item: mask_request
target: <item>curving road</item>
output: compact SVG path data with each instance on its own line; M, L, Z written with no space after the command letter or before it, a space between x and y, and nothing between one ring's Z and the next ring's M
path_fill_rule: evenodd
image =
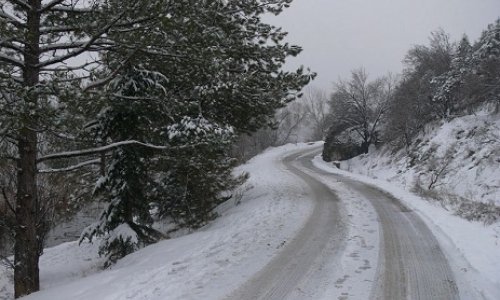
M323 184L299 169L294 163L304 154L300 152L286 157L283 162L288 169L303 180L310 186L312 195L316 201L314 210L311 216L304 226L292 240L288 242L280 254L273 259L266 267L256 274L245 284L226 299L250 300L263 299L287 299L288 295L294 291L298 284L309 276L313 266L321 262L323 256L336 256L343 250L347 229L339 208L339 201L335 194ZM330 242L339 245L332 251L325 251Z
M366 282L371 290L372 299L459 299L458 293L452 272L437 240L417 214L410 210L397 199L374 187L337 175L325 172L313 166L311 161L318 151L308 150L294 153L284 158L283 163L287 169L309 185L311 189L311 195L316 202L314 211L308 221L293 240L288 242L280 254L242 286L230 295L227 299L249 300L260 299L287 299L305 282L318 278L314 274L325 263L335 263L344 252L347 236L349 223L343 214L342 195L338 195L316 178L340 182L373 205L377 214L381 233L379 258L374 282ZM347 295L341 299L350 299Z

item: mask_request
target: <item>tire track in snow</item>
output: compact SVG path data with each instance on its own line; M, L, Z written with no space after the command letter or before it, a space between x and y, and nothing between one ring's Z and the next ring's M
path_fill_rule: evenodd
M225 299L251 300L262 299L287 299L288 295L295 291L300 283L311 276L313 269L326 253L335 257L342 252L346 239L347 229L339 208L339 200L331 190L318 181L297 168L293 163L297 158L312 150L298 152L284 158L283 162L289 170L307 183L310 187L311 196L316 200L314 211L304 226L292 240L286 243L284 248L274 259L242 286ZM338 245L335 249L325 249L330 244Z
M312 190L312 197L317 201L313 214L294 239L287 243L283 250L266 266L226 299L250 300L259 299L287 299L291 296L295 298L302 283L314 278L313 274L320 263L327 261L331 264L345 256L344 252L348 230L346 216L342 215L343 210L340 201L344 201L345 195L339 194L342 199L338 198L333 191L320 181L335 181L352 191L356 197L362 197L373 205L378 216L381 236L376 278L375 283L365 282L372 290L370 299L398 300L403 299L460 299L452 272L436 238L418 215L410 210L397 199L376 188L340 175L329 173L316 168L311 161L313 152L309 150L296 153L285 158L284 163L290 171L306 182ZM347 292L337 299L356 299ZM300 168L292 164L298 161L302 164ZM326 249L328 245L335 245L334 249ZM332 189L337 190L333 184Z
M309 159L305 164L308 169L320 175L324 179L340 181L348 188L370 201L378 215L382 235L380 245L377 279L372 291L371 299L392 299L396 300L403 299L460 299L453 273L443 252L436 238L418 215L403 204L399 200L375 187L339 175L326 172L316 168Z

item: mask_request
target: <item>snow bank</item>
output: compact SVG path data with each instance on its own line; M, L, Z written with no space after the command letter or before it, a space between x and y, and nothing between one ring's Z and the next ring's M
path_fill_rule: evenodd
M293 237L302 226L312 212L313 202L305 197L308 187L303 183L285 170L280 160L284 154L296 149L297 151L318 146L317 144L299 144L270 149L237 169L236 173L249 172L251 177L241 191L242 197L226 202L218 208L221 216L211 224L191 234L157 243L125 257L109 270L100 270L101 260L97 254L98 245L82 244L81 248L74 242L66 243L46 250L41 259L41 291L22 299L54 300L61 299L98 299L102 300L121 299L221 299L248 279L274 257L280 250L283 243ZM12 287L5 268L0 267L0 299L12 299Z

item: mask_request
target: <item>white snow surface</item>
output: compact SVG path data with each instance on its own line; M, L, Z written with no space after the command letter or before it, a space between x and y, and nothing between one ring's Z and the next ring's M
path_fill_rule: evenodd
M237 169L236 173L249 172L251 177L240 191L241 196L218 207L220 217L200 230L183 236L163 241L138 251L122 259L110 269L102 270L103 260L97 254L98 245L70 242L45 250L40 262L42 290L22 299L52 300L65 299L100 299L104 300L137 299L223 299L261 269L278 254L287 240L291 239L311 215L314 203L308 197L309 187L299 179L285 169L280 160L294 151L317 148L319 143L291 145L270 149ZM381 161L379 174L387 174L377 179L340 170L316 157L313 164L326 171L336 173L373 185L388 192L419 213L437 238L454 271L461 299L500 299L500 223L486 226L479 222L470 222L453 215L434 202L429 202L409 192L405 179L411 179L404 168L397 177L389 163ZM373 207L339 183L315 176L336 191L344 203L350 226L344 253L336 259L326 264L313 278L317 277L317 283L299 287L306 299L337 299L350 289L349 293L363 299L369 299L370 285L365 283L373 280L378 253L379 232ZM13 300L12 281L12 272L0 265L0 300ZM359 160L357 168L355 161L350 161L351 171L369 170L374 177L377 169ZM489 155L477 165L486 168ZM495 195L496 191L489 187L487 195ZM449 138L442 137L442 145L446 145ZM443 128L449 128L456 133L452 126L444 124ZM350 253L359 254L360 260ZM462 180L470 180L473 175Z
M97 253L98 245L86 244L78 246L77 242L70 242L45 250L40 262L41 278L41 291L28 296L22 299L52 300L63 299L98 299L103 300L138 299L221 299L239 286L262 268L278 253L286 241L294 236L303 225L312 212L314 202L306 197L308 186L286 171L280 161L282 157L295 149L300 150L316 147L319 144L299 144L270 149L237 169L236 173L249 172L251 176L241 191L243 195L239 201L231 200L218 207L220 217L200 230L180 237L163 241L145 248L125 257L110 269L100 270L103 262ZM13 299L12 273L4 267L0 267L0 299Z
M405 190L403 185L399 185L385 180L371 178L364 175L351 173L337 168L330 163L324 161L318 155L313 162L315 166L329 172L342 175L371 185L387 192L400 200L411 209L419 213L438 240L446 256L455 275L461 299L500 299L500 222L487 226L479 222L471 222L452 214L435 203L427 201Z
M457 196L470 201L493 203L500 206L500 115L486 112L480 112L475 115L469 115L455 118L448 122L432 123L427 126L422 134L415 138L415 142L409 147L413 154L409 156L404 149L393 154L391 146L384 146L365 155L361 155L352 159L341 162L340 168L355 173L366 175L373 178L383 179L405 187L409 190L414 189L417 183L425 189L429 186L433 175L443 169L432 189L444 196Z

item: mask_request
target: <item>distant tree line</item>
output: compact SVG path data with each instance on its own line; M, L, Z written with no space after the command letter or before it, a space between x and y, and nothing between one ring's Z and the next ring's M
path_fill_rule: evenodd
M362 153L367 153L370 146L380 143L390 143L399 148L408 148L427 123L436 120L448 120L461 115L470 114L479 109L488 109L493 113L500 113L500 19L488 26L475 43L471 43L465 34L460 41L452 42L444 31L439 30L431 34L429 45L418 45L411 48L404 59L405 69L399 77L389 76L368 80L368 76L364 69L354 70L349 80L337 82L330 100L330 108L331 126L327 136L323 156L326 161L347 159Z

